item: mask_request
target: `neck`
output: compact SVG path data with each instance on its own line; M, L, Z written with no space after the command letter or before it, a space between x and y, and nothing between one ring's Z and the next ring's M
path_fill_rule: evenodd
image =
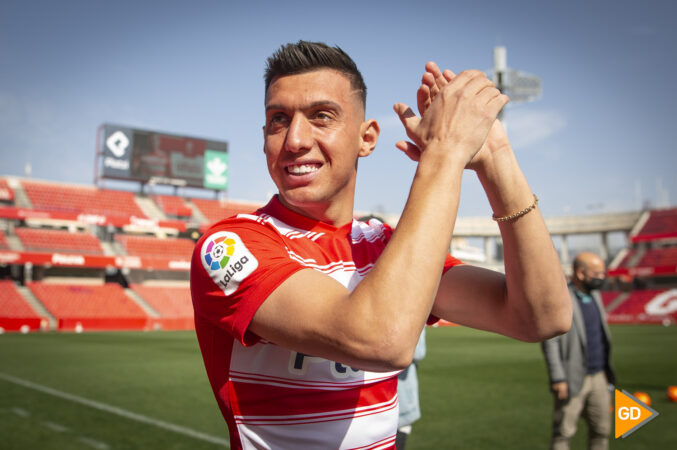
M333 226L337 228L353 220L353 201L352 197L347 201L310 202L306 204L293 204L287 201L282 195L278 194L279 201L287 208L299 214Z
M589 295L591 291L586 288L581 282L574 282L574 286L578 291L583 293Z

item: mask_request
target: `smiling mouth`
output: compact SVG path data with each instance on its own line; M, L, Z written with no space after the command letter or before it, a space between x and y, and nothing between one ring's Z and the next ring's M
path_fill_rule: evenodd
M287 173L294 175L304 175L318 171L322 164L315 163L311 163L313 164L309 164L291 165L286 167Z

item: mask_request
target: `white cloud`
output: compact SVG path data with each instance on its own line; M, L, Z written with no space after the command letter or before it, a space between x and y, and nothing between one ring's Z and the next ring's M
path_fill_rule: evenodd
M513 148L520 150L528 149L540 144L552 136L566 127L567 123L566 119L560 112L551 110L521 110L510 110L506 113L505 122L508 135L510 138Z

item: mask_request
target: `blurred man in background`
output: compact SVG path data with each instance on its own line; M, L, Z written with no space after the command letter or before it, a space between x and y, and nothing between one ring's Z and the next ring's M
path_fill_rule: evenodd
M615 384L615 375L610 361L611 337L606 321L604 308L599 291L605 280L605 265L601 258L592 253L586 252L578 254L573 263L573 273L569 289L573 305L573 319L571 329L565 334L548 340L542 343L554 400L554 409L551 448L555 450L568 449L570 440L576 432L578 419L582 415L589 427L588 448L596 450L608 449L608 437L611 431L611 393L609 385Z

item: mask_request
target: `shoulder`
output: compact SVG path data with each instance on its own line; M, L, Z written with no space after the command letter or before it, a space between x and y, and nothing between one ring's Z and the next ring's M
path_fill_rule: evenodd
M393 233L393 228L389 225L375 218L372 218L366 222L355 220L353 223L351 235L353 241L358 242L365 239L368 242L373 242L380 241L384 243L388 242Z
M280 236L273 227L266 226L265 219L257 215L241 214L220 221L211 226L199 239L195 246L193 256L193 268L201 266L208 272L223 269L227 263L246 259L256 262L257 258L253 255L259 255L263 252L285 248ZM199 266L194 264L199 261Z
M265 236L274 237L280 234L274 227L270 226L271 218L268 216L249 214L240 214L217 222L208 228L198 241L196 247L199 247L209 241L228 234L236 234L241 238L248 240L256 237Z

